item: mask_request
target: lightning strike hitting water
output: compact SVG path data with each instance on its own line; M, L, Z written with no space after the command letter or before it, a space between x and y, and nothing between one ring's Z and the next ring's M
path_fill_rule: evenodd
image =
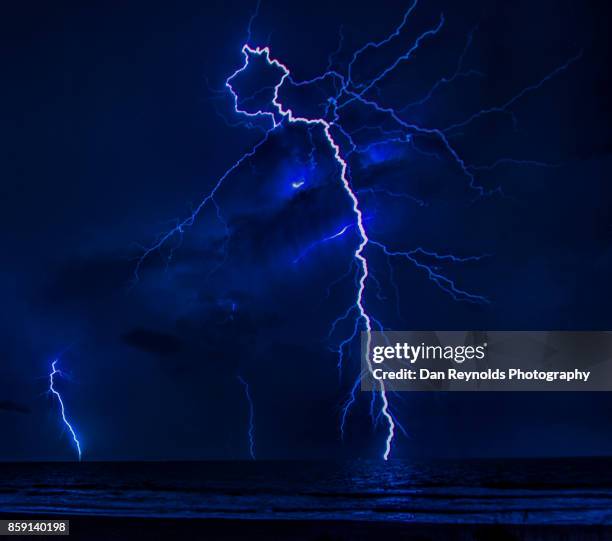
M51 371L49 375L49 390L56 398L59 403L62 420L70 433L77 451L79 462L82 458L82 455L80 442L74 429L67 417L64 403L61 395L55 386L55 377L63 375L57 367L58 360L56 358L51 365Z
M255 449L254 436L255 430L254 409L254 405L250 391L250 387L248 383L240 376L238 376L238 380L243 386L245 394L249 407L249 426L248 430L249 448L249 452L252 459L256 461Z
M341 279L354 275L355 292L353 301L344 314L331 324L330 338L341 323L352 318L352 333L342 339L335 350L338 355L338 367L341 371L346 349L355 341L361 330L365 336L365 369L372 373L372 366L369 354L373 329L385 330L384 326L367 310L366 299L370 282L381 290L380 281L375 277L368 261L370 250L379 251L387 260L391 284L395 291L399 308L399 291L393 279L392 259L406 261L422 272L434 285L456 301L485 304L490 301L484 296L466 291L439 270L438 263L459 264L482 259L485 255L465 257L439 253L420 247L404 250L390 248L367 233L360 194L378 194L407 200L425 206L424 201L378 184L356 190L352 186L350 160L353 156L366 154L378 145L385 144L411 145L416 152L435 158L449 160L466 179L469 187L480 197L502 192L500 187L488 190L477 183L475 172L486 172L505 164L516 165L549 166L540 162L502 157L489 166L467 164L452 144L449 133L485 115L503 113L514 114L509 110L518 100L539 89L581 56L576 55L533 84L521 90L501 105L483 109L463 120L443 128L421 126L404 117L407 111L423 106L442 85L449 85L459 78L471 76L485 77L481 72L464 67L466 54L472 43L475 30L471 30L453 73L439 79L424 97L399 109L384 104L376 94L380 84L399 66L412 60L426 42L436 37L446 22L442 13L437 23L422 33L398 56L385 63L386 67L368 79L356 81L357 67L362 56L383 52L390 42L399 39L418 3L414 0L393 32L381 40L368 42L351 55L344 74L333 68L344 44L344 36L341 32L339 47L328 58L327 71L309 80L297 80L287 66L271 55L270 48L250 45L253 21L259 10L260 4L249 21L247 43L242 46L243 64L224 81L232 100L234 113L246 119L245 127L257 127L255 121L268 120L269 127L263 129L263 138L233 164L220 178L191 215L162 236L151 246L144 249L135 269L135 279L146 258L163 247L173 237L181 238L187 228L193 225L198 215L209 203L214 206L220 219L220 210L215 197L225 180L255 154L269 139L271 134L285 123L303 125L307 130L313 149L309 160L314 167L312 129L321 133L338 172L337 178L350 205L353 221L312 243L292 263L297 263L317 245L343 237L350 230L356 231L358 240L348 272ZM335 89L323 105L325 111L322 116L308 116L297 114L280 96L285 89L316 85L332 80ZM235 79L247 70L251 59L256 57L280 74L277 85L260 89L255 95L241 99L235 87ZM339 113L350 105L361 107L369 115L381 115L385 122L394 126L392 131L377 127L380 138L365 145L355 143L359 131L373 130L372 126L363 126L352 131L344 127ZM396 429L404 430L392 414L384 383L377 380L378 393L371 398L371 416L375 422L384 418L386 431L383 459L389 459ZM356 400L356 394L362 374L360 372L342 409L340 429L343 436L348 413ZM268 106L253 110L246 106L263 90L273 92ZM415 141L417 137L437 141L443 150L431 154L420 149ZM252 408L248 385L240 378L251 407L251 421L249 434L253 459ZM304 180L299 178L290 184L295 191L303 187ZM377 403L381 404L377 415L374 410Z

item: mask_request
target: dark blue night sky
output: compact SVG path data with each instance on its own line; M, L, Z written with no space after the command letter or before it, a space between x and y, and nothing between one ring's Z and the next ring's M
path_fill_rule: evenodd
M385 423L371 424L369 396L360 393L339 439L341 410L359 369L358 340L347 354L339 376L335 348L353 330L354 319L343 321L329 337L330 324L350 307L355 297L353 254L360 241L353 214L322 131L285 123L225 180L214 205L208 205L183 235L174 235L133 273L144 250L191 213L226 170L259 141L267 123L238 116L224 82L244 61L241 51L255 2L182 2L173 5L132 2L25 2L1 8L0 169L1 272L0 460L73 459L74 453L47 386L51 362L59 357L65 377L58 383L89 460L249 458L249 410L242 377L253 399L257 456L262 459L379 457L384 443ZM341 122L365 150L350 155L351 183L359 196L368 235L395 251L421 249L484 258L459 264L424 256L420 261L489 303L459 302L429 279L424 269L370 247L367 253L375 279L368 282L365 299L371 313L389 329L609 330L612 264L610 87L607 9L596 2L449 2L421 1L399 35L382 48L366 51L354 66L354 81L368 82L444 16L444 26L367 95L421 127L442 129L461 123L480 110L499 107L554 72L541 87L525 92L504 111L487 114L445 133L486 195L481 196L438 138L419 134L398 143L394 123L362 107L346 107ZM391 408L408 433L395 438L393 457L612 455L612 398L606 393L432 393L391 396ZM310 79L331 68L345 74L353 52L371 40L382 40L400 24L408 2L264 2L252 24L251 46L268 46L298 80ZM256 62L235 81L238 94L253 97L244 108L266 107L280 73ZM334 82L287 89L284 99L306 115L323 115ZM442 77L451 78L465 49L460 74L419 103ZM508 158L532 163L480 168ZM582 56L555 73L581 51Z

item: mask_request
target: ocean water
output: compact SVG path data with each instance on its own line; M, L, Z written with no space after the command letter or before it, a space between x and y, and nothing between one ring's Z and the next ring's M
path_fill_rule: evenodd
M410 461L294 462L72 463L0 463L0 512L126 516L292 519L376 520L431 523L612 524L612 458L586 459L482 460L414 462Z

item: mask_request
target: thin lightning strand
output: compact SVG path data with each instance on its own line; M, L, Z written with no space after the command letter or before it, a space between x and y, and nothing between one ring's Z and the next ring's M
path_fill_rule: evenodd
M472 256L465 258L461 258L451 255L439 255L432 252L426 252L420 248L412 251L403 252L390 250L383 244L377 241L371 240L371 244L380 248L387 257L400 257L409 261L427 273L430 280L434 282L438 287L450 295L455 301L464 301L479 304L488 304L490 301L485 297L481 295L474 295L457 287L454 281L435 271L431 267L420 262L415 258L415 254L420 252L439 260L443 261L448 260L456 262L475 261L479 261L483 256Z
M49 375L49 389L55 396L59 402L62 421L68 429L71 435L77 451L79 462L82 458L81 446L79 440L75 431L67 417L63 400L60 394L55 387L55 376L61 376L61 371L57 367L58 360L56 358L51 365L51 371Z
M352 223L343 227L335 233L329 236L314 242L307 246L301 254L293 260L294 264L299 262L312 250L317 246L324 243L337 239L344 235L351 227Z
M452 83L459 78L473 76L484 77L483 73L477 70L471 69L467 70L463 70L463 64L467 53L473 41L473 39L476 28L474 28L468 35L467 41L461 54L458 59L455 71L451 75L442 77L438 79L426 94L420 99L414 102L408 104L402 107L401 112L405 112L409 109L417 106L421 106L431 99L438 89L443 86L448 85Z
M254 405L250 391L250 387L248 383L240 376L238 376L238 380L243 386L245 394L249 407L249 426L248 430L249 448L249 452L252 459L256 460L255 450L254 435L255 430L254 409Z
M485 115L496 113L507 113L508 109L527 94L540 88L554 77L567 70L571 64L581 59L583 52L582 50L570 58L563 64L559 66L535 83L524 88L501 105L483 109L475 113L463 121L455 123L446 127L443 131L448 132L466 126L475 120ZM516 125L516 120L513 114L514 121Z
M385 69L362 88L360 87L358 95L363 96L370 90L397 67L401 63L410 59L414 53L418 50L423 40L429 37L435 36L443 27L445 20L443 15L441 15L438 24L433 28L421 34L415 41L412 47L404 54L399 57L389 66ZM344 105L348 104L353 99L349 99Z
M411 14L418 4L417 0L413 0L413 2L404 15L401 23L394 31L385 38L377 42L368 42L354 53L348 67L348 80L352 81L352 73L353 67L358 57L370 48L377 49L387 44L395 38L398 37L401 32L406 25Z
M247 42L251 41L253 24L255 20L258 16L261 5L261 0L258 0L256 6L256 7L249 20L248 26L247 29Z
M266 131L264 137L230 167L219 179L213 188L206 197L205 196L189 217L182 221L173 228L161 236L156 243L149 247L144 249L141 255L137 260L134 271L134 279L137 283L139 279L139 272L144 262L150 255L159 250L171 239L176 236L182 237L186 229L192 226L200 213L208 203L214 202L214 197L227 177L249 159L255 155L257 151L269 138L270 131Z

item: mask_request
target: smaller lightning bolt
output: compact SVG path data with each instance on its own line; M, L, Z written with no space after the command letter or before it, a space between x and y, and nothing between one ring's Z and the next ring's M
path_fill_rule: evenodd
M294 264L300 261L313 249L317 246L321 244L325 243L338 238L344 235L352 226L351 224L343 226L340 230L335 233L331 235L318 240L307 246L305 250L297 257L293 261Z
M60 394L55 387L55 376L62 376L61 372L57 367L58 360L56 358L51 365L51 371L49 375L49 389L56 397L60 405L60 409L62 420L65 425L68 429L71 435L77 450L79 462L82 458L82 454L79 440L74 429L68 420L66 414L64 403Z
M298 189L304 185L304 180L298 180L300 181L295 181L291 184L294 189Z
M252 459L256 461L254 438L254 432L255 428L254 423L254 406L250 391L249 383L240 376L237 377L237 378L244 388L245 394L249 407L249 427L248 431L249 445L249 452Z

